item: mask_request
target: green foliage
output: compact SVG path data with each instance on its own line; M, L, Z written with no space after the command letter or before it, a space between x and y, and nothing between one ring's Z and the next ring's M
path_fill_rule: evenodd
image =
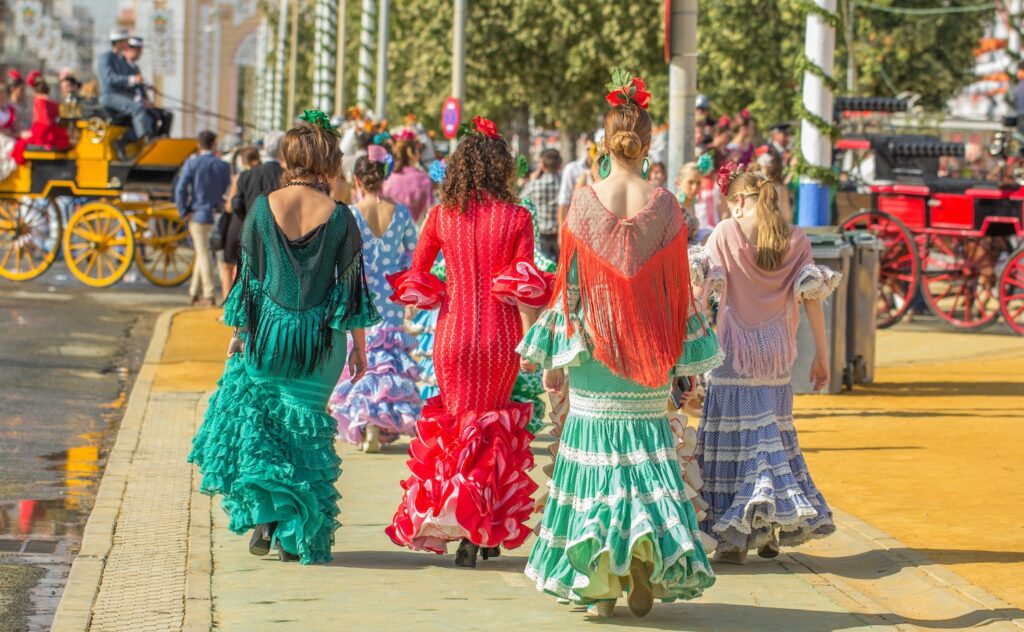
M463 111L468 118L479 113L496 121L501 129L530 115L538 125L560 125L572 133L595 128L606 108L603 96L611 68L618 66L633 76L643 77L653 96L649 112L656 123L667 120L668 71L663 58L663 3L650 0L629 3L606 0L476 0L470 2L467 38L467 99ZM803 53L806 11L815 3L805 0L732 0L728 2L700 2L698 90L711 97L714 111L730 115L746 107L762 126L799 117L802 73L807 67ZM990 13L967 13L921 16L892 14L860 8L856 11L854 52L859 72L858 95L891 95L904 91L920 92L924 106L939 110L948 98L972 79L973 51ZM428 127L438 129L441 104L451 91L452 0L392 1L387 118L396 122L413 113ZM296 108L300 111L311 102L313 17L312 0L302 0ZM356 103L361 2L348 0L344 104ZM846 50L841 23L837 29L834 80L845 87ZM934 6L936 0L871 0L871 4L910 7ZM976 0L946 0L949 6L976 4ZM276 2L268 2L271 23L276 19ZM845 0L840 0L840 15L845 15ZM371 74L375 74L376 57L374 53Z
M862 94L892 95L906 90L922 94L921 104L931 110L940 110L957 89L973 81L974 49L983 33L984 27L992 17L992 12L952 13L923 16L894 14L860 8L856 12L855 28L856 40L854 50L859 72L858 90ZM926 8L940 4L950 7L977 5L977 0L949 0L941 4L931 0L872 0L871 4L909 8ZM845 50L841 61L845 65Z

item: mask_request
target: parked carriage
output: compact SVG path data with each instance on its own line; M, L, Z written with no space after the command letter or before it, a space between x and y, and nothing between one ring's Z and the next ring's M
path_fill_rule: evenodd
M845 137L836 144L839 152L863 152L873 159L874 174L866 184L871 196L871 207L853 214L842 223L845 229L868 229L884 240L877 311L879 327L888 327L900 321L910 308L922 304L950 327L973 332L990 326L1001 316L1016 333L1024 335L1024 188L1012 173L1015 161L1007 159L1005 137L998 137L999 180L968 180L938 176L941 157L964 158L966 149L962 143L943 142L938 136L870 134L858 137ZM885 99L876 111L894 111L892 99ZM871 110L871 99L859 99L854 107Z
M141 274L157 286L177 286L190 278L195 257L186 225L171 202L173 177L196 146L194 139L164 139L128 147L132 160L118 161L112 144L128 130L97 116L86 120L73 120L72 146L68 151L56 152L30 146L25 153L26 162L0 182L0 277L13 281L27 281L46 273L61 251L71 273L80 281L92 287L106 287L120 280L134 263Z

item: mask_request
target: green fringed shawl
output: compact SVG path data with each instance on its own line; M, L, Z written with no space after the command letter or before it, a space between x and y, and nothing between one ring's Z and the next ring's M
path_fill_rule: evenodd
M239 305L247 332L246 352L259 370L269 361L282 369L279 373L290 376L308 375L321 368L332 352L334 340L332 329L365 327L380 321L364 277L360 232L348 207L339 203L328 221L299 240L290 241L278 227L265 196L261 196L254 203L244 222L241 239L241 269L236 280Z

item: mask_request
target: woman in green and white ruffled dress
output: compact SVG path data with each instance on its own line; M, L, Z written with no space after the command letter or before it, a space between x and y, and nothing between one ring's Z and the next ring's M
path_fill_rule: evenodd
M673 377L700 374L721 363L721 352L707 322L694 312L690 297L686 229L678 203L671 194L644 181L641 167L652 139L643 83L617 72L622 84L607 99L615 104L606 117L606 179L575 193L564 228L554 307L543 313L518 348L526 368L543 366L545 388L560 393L568 374L570 409L561 436L538 539L530 555L526 571L541 591L582 604L594 604L598 616L612 617L617 599L626 591L630 610L640 617L648 614L656 597L665 601L695 598L716 581L699 533L697 514L687 496L666 407Z

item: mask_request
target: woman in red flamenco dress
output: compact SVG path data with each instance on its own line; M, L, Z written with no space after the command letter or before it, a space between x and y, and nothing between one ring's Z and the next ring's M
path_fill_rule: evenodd
M31 72L27 78L27 82L33 89L35 93L33 104L33 121L30 129L16 141L10 155L15 162L20 165L25 163L24 152L28 146L40 146L49 151L62 151L67 150L70 144L67 130L58 122L59 114L59 103L49 98L49 87L39 70Z
M508 146L491 121L477 117L448 162L441 203L429 213L409 270L388 278L395 292L391 300L423 309L440 308L433 357L441 395L426 402L409 450L410 475L402 484L404 495L387 533L397 545L445 554L448 542L460 540L455 565L475 567L478 550L485 559L522 544L530 532L525 524L532 511L532 494L537 486L527 474L534 464L527 425L531 417L531 404L512 403L510 397L519 368L515 347L550 295L551 281L533 265L533 230L530 212L516 204L510 188L515 165ZM447 285L429 272L440 250L447 265Z

